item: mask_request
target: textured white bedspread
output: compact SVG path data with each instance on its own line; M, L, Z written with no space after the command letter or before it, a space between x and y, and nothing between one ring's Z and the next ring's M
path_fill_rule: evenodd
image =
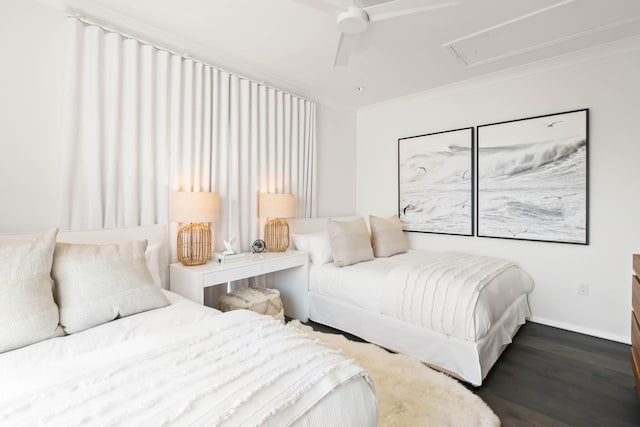
M423 250L410 250L406 253L386 258L375 258L374 260L340 268L331 263L320 266L310 266L310 290L314 293L357 306L372 313L383 314L395 317L399 315L398 311L399 303L398 298L402 296L403 285L392 272L406 271L428 263L447 252ZM465 331L462 340L469 336L475 337L472 341L482 338L516 300L533 289L533 280L526 272L514 265L510 265L485 283L481 288L473 312L472 330ZM434 326L434 331L443 332Z
M153 425L268 425L280 426L296 423L324 397L337 387L367 374L361 368L335 351L321 346L269 318L246 311L235 311L223 314L213 310L193 310L192 303L178 300L174 305L142 314L146 322L132 316L75 335L45 341L35 345L0 355L0 425L62 425L66 426L103 425ZM375 400L371 409L375 413Z
M474 341L481 337L476 336L475 313L480 293L487 284L514 264L503 259L480 256L457 252L427 252L421 264L410 266L400 266L393 269L390 273L383 292L383 300L382 312L393 317L440 332L466 340Z

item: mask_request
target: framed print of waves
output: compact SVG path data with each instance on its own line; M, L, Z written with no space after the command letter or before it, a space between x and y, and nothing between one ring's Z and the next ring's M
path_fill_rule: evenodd
M478 236L588 245L588 109L578 110L478 126L477 131L477 193L477 222Z
M473 236L474 232L473 218L474 199L473 195L474 175L474 136L473 127L458 129L398 139L398 215L405 231Z

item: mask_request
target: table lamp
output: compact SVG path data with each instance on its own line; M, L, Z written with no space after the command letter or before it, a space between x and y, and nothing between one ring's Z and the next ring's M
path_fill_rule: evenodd
M286 250L289 246L289 225L283 218L294 217L296 213L295 202L295 196L291 194L259 193L259 216L269 219L265 225L264 238L267 251L274 252L281 252Z
M211 256L212 238L211 230L207 223L215 221L218 215L219 198L216 192L181 192L172 192L171 214L172 220L179 223L188 223L179 230L177 238L177 253L178 259L183 265L190 266L205 264Z

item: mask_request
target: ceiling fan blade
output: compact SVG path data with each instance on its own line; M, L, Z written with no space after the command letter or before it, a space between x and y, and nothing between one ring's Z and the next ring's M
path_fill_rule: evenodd
M334 0L293 0L293 1L320 11L326 13L334 15L341 9L344 8L344 5Z
M350 55L355 43L357 35L341 34L340 37L336 54L334 63L334 67L346 66L348 64Z
M421 12L456 6L460 4L460 1L448 1L435 3L422 0L395 0L371 6L364 9L369 16L369 20L373 22Z

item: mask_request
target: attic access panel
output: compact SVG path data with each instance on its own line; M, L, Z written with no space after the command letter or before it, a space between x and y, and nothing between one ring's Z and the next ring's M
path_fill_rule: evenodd
M567 50L574 50L631 36L640 33L640 1L636 4L618 1L605 3L600 0L565 0L511 19L443 44L443 48L447 49L469 68L478 66L534 51L545 51L547 56L561 53Z

